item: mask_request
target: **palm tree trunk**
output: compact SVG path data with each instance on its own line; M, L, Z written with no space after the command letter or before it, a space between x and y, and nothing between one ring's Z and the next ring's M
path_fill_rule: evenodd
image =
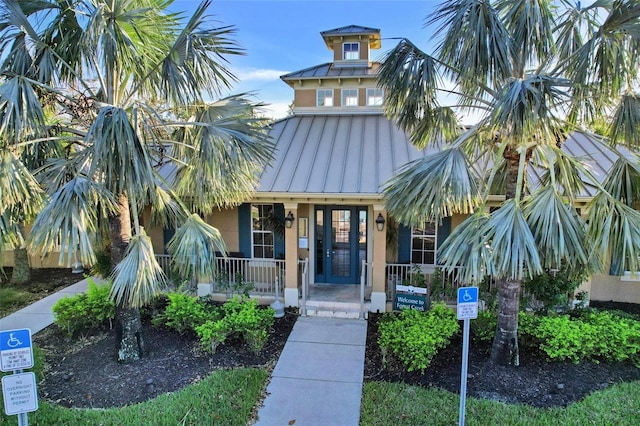
M519 366L518 325L520 290L520 280L502 279L498 281L498 311L496 333L493 341L490 361L497 365L508 365Z
M519 365L518 325L521 281L520 279L512 279L504 277L496 277L498 288L498 315L496 331L491 350L490 361L498 365ZM517 193L518 172L520 157L520 153L510 146L504 151L504 157L507 162L507 170L505 194L506 200L515 198Z
M26 247L20 247L14 249L14 263L12 275L11 279L11 283L18 285L24 284L30 279L31 275L31 270L28 253ZM19 229L23 237L25 234L24 226L22 223L19 225Z
M144 345L139 309L121 305L116 307L116 319L115 323L116 333L116 344L119 361L128 362L134 361L140 359L143 353ZM123 258L131 237L131 224L128 200L126 196L122 195L118 198L119 210L117 214L109 216L109 225L112 265L117 265Z

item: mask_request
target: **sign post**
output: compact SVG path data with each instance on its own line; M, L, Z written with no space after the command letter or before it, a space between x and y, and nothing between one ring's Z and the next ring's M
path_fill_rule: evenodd
M464 426L465 422L466 391L467 381L469 339L470 319L477 319L478 311L478 287L462 287L458 289L457 308L457 316L458 320L463 320L463 343L460 396L459 421L459 426Z
M30 329L18 329L14 330L0 331L0 371L13 371L12 375L5 376L1 379L5 413L11 415L18 414L18 426L28 426L27 412L38 410L38 405L35 374L31 372L22 373L22 369L32 368L34 364Z

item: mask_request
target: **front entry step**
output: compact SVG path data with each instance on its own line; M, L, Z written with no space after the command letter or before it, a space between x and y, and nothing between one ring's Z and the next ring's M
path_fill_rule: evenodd
M326 317L355 319L361 318L366 319L370 306L370 302L365 302L362 314L361 311L361 307L359 303L338 302L326 301L306 301L306 315L309 316ZM300 301L300 306L302 306L302 301Z

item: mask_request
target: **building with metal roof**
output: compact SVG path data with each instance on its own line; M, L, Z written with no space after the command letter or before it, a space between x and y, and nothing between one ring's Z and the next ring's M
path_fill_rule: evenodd
M440 224L429 223L419 228L411 228L395 222L385 211L382 190L384 184L404 165L435 151L435 146L421 151L410 142L408 135L382 113L384 94L377 84L378 63L371 61L371 50L381 48L379 29L352 25L321 32L322 39L333 54L332 61L283 75L281 79L294 90L293 115L272 123L268 132L276 147L273 162L262 171L253 199L234 209L221 211L208 218L221 232L230 250L238 260L238 270L246 274L257 269L275 271L253 281L265 282L278 277L286 305L300 307L304 313L329 311L365 315L365 311L385 311L391 308L396 284L412 283L415 264L430 280L438 262L438 246L465 217L460 215L444 219ZM595 176L603 179L617 157L593 139L581 134L573 134L562 147L574 156L582 157ZM592 298L609 298L611 279L603 277L604 286L591 285ZM616 297L640 302L640 291L635 286L624 289L618 286L621 293ZM530 183L534 188L541 180L541 171L529 168ZM587 186L580 199L584 205L595 193L595 188ZM624 283L624 277L613 277L616 284Z

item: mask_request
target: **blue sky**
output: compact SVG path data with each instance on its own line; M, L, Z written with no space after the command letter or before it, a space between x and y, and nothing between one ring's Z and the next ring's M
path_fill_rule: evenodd
M284 117L293 97L293 90L278 78L281 75L330 61L333 55L326 47L320 35L321 31L351 25L359 25L381 29L382 49L372 51L373 59L378 59L398 42L387 38L407 37L419 46L426 49L430 44L430 32L423 28L426 16L439 4L439 0L408 1L356 0L328 1L306 0L213 0L208 12L223 25L235 25L237 32L234 38L246 52L246 56L231 57L230 69L240 80L231 93L255 91L255 99L268 104L266 115L276 118ZM172 9L176 11L192 11L200 2L191 0L175 0Z

